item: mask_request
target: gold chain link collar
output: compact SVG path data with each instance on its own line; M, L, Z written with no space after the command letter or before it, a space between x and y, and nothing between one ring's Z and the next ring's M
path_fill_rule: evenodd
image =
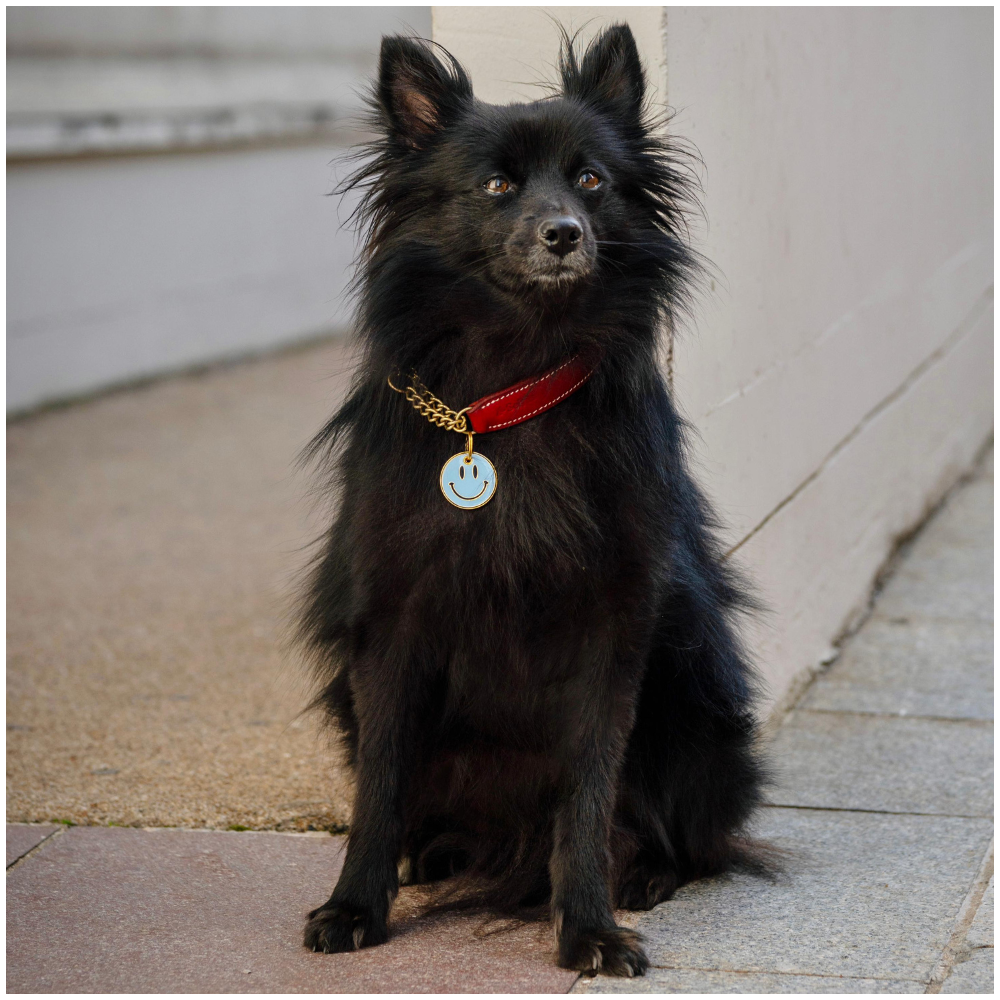
M469 408L458 411L451 410L446 404L431 393L414 371L410 376L410 384L404 389L397 388L393 383L391 376L386 379L390 388L404 396L414 409L432 423L444 429L464 434L467 438L467 453L471 457L473 442L473 433L469 427L465 415Z
M390 376L387 380L390 388L404 396L418 412L431 422L440 427L461 433L469 433L465 414L468 408L456 412L452 410L442 401L433 395L414 372L410 377L411 384L404 389L399 389L393 383Z

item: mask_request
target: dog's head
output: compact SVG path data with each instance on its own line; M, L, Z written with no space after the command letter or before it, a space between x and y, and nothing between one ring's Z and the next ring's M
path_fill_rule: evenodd
M362 171L364 181L372 182L365 208L370 218L373 248L403 240L428 246L452 265L514 296L542 301L559 299L586 285L627 272L629 248L648 266L659 242L665 254L676 256L675 225L682 183L671 165L668 148L647 124L644 113L645 79L631 29L622 24L602 31L579 60L567 39L560 58L562 88L548 100L497 107L475 99L468 76L451 56L427 42L400 37L384 38L374 101L376 127L381 135L374 159Z

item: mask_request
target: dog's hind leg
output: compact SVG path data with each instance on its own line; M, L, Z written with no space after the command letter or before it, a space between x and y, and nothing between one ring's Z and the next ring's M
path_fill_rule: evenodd
M635 911L650 910L659 903L671 898L678 887L679 881L676 864L665 852L646 847L636 853L621 877L616 900L618 908Z
M628 909L647 909L668 898L680 884L751 861L740 831L759 801L766 772L759 757L757 723L752 710L751 675L723 608L698 602L692 594L673 595L663 615L649 659L621 781L617 820L636 833L640 847L632 857L619 860L618 902Z

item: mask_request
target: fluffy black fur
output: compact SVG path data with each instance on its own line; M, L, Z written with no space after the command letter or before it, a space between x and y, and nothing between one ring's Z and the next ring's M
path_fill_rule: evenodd
M463 872L458 899L508 912L532 908L552 914L560 964L589 973L642 974L647 964L637 934L615 926L612 908L649 909L689 880L748 862L741 828L758 801L763 769L757 755L751 672L733 629L733 615L747 605L744 590L720 559L708 506L686 469L681 424L655 361L657 334L682 302L695 262L682 237L688 189L677 153L647 119L643 71L630 29L622 24L605 30L578 59L567 41L561 57L562 91L543 102L499 107L475 100L468 76L451 57L426 42L386 37L372 106L377 137L350 185L364 192L359 213L367 235L358 284L363 355L350 395L310 448L336 476L339 507L308 586L300 627L323 676L319 701L341 733L358 787L344 869L331 898L309 916L304 942L314 950L339 951L382 943L401 871L423 883ZM439 493L438 470L465 440L428 423L385 383L388 374L415 370L432 391L456 409L590 348L604 353L596 375L577 393L535 419L475 441L498 469L498 493L486 506L469 512L452 507ZM550 222L570 219L576 240L555 246Z

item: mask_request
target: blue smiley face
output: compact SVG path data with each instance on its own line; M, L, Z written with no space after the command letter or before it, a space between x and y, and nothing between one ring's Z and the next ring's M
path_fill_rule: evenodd
M464 509L474 509L482 506L490 500L496 490L496 470L490 461L480 454L462 452L451 457L445 464L441 471L440 482L441 489L447 500L455 506Z

